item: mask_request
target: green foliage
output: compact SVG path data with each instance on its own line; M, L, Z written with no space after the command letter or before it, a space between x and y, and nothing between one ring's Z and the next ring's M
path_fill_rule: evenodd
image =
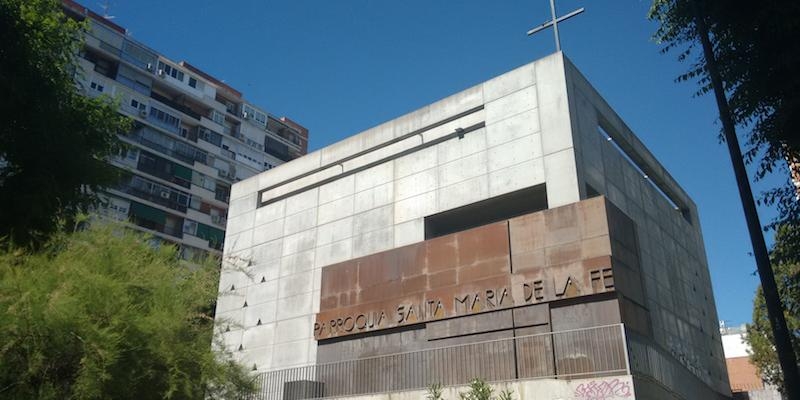
M113 184L117 178L116 170L103 159L121 148L116 133L128 129L129 121L118 114L116 106L106 98L91 99L82 95L82 89L76 84L75 76L80 73L75 60L81 45L83 24L66 18L61 10L59 0L0 0L0 91L4 99L0 112L0 191L0 236L11 237L18 244L41 243L57 229L59 219L68 219L97 200L95 193L98 188Z
M443 392L443 387L441 383L434 383L429 385L427 389L427 393L426 398L428 400L443 400L442 394Z
M500 393L498 397L498 400L513 400L513 391L509 389L505 389L500 392Z
M469 390L466 392L459 393L461 400L492 400L493 388L483 380L479 378L475 378L470 381L469 386Z
M499 394L499 396L492 396L494 390L490 385L480 378L473 378L468 385L468 391L459 393L459 398L462 400L513 400L513 390L507 389L502 390ZM426 400L443 400L443 386L439 383L430 384L427 389Z
M153 247L147 238L119 227L95 223L87 230L69 234L57 234L36 252L5 245L0 254L0 399L166 399L241 398L254 387L246 371L230 360L228 355L211 351L213 319L205 312L217 297L218 267L211 261L192 268L182 264L173 246Z
M796 236L800 234L800 227L784 225L779 228L776 236L774 248L771 253L772 263L779 294L785 308L784 314L792 341L792 346L796 356L800 359L800 250ZM753 323L748 325L746 340L752 348L752 360L765 380L781 389L783 388L783 379L775 350L774 342L761 287L759 287L754 300Z
M743 0L654 0L648 18L658 21L660 25L653 38L664 45L663 52L678 51L678 60L691 63L688 71L679 77L678 81L695 81L699 84L698 95L712 91L695 24L695 10L705 17L713 47L734 119L741 132L746 132L747 143L746 160L757 164L756 178L760 179L777 168L785 170L787 156L796 155L800 149L800 76L800 41L795 39L800 27L800 20L796 17L800 11L800 1L780 0L756 3ZM760 200L766 204L777 206L781 214L770 226L800 222L800 209L787 175L786 184L768 191Z

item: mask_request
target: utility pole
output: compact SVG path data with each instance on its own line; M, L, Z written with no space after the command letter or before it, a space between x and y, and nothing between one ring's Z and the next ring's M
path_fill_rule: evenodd
M800 399L800 380L797 363L783 311L784 309L779 296L774 276L751 189L738 141L733 120L709 36L708 27L696 0L690 0L694 9L696 29L702 45L707 70L711 81L719 111L725 139L729 151L746 220L771 327L779 362L783 373L785 393L788 399Z

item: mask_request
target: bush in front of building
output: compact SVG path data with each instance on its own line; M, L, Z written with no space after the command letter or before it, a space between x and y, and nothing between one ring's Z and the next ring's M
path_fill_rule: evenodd
M208 314L217 295L218 268L213 261L190 267L181 262L174 247L166 245L154 246L152 239L118 226L95 222L89 228L77 232L57 234L39 250L15 247L7 243L0 246L0 392L0 398L17 399L237 399L249 394L254 387L252 378L227 355L212 350L213 317Z
M513 400L513 391L509 389L505 389L500 392L498 396L493 396L494 388L482 379L478 378L473 378L468 385L468 390L465 392L460 392L459 395L460 400ZM443 394L444 390L442 385L439 383L434 383L428 386L427 391L426 400L444 400Z

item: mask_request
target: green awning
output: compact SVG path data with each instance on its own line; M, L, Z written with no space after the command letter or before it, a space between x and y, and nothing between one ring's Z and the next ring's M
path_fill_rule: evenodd
M166 212L146 205L135 202L131 202L131 214L136 217L151 221L164 226L166 219Z
M207 240L211 243L222 244L224 239L225 234L223 230L217 229L201 223L198 223L196 232L196 236Z
M173 163L173 174L177 177L183 178L184 179L189 182L193 181L192 180L192 171L191 169L184 166Z

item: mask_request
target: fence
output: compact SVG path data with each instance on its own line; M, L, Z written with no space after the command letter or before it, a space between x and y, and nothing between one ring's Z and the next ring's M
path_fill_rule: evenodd
M256 378L260 391L252 398L262 400L289 400L323 398L422 389L433 383L447 385L462 385L477 377L490 382L524 379L551 378L579 378L628 374L629 368L624 326L619 324L597 327L524 336L382 356L293 368L262 373Z

